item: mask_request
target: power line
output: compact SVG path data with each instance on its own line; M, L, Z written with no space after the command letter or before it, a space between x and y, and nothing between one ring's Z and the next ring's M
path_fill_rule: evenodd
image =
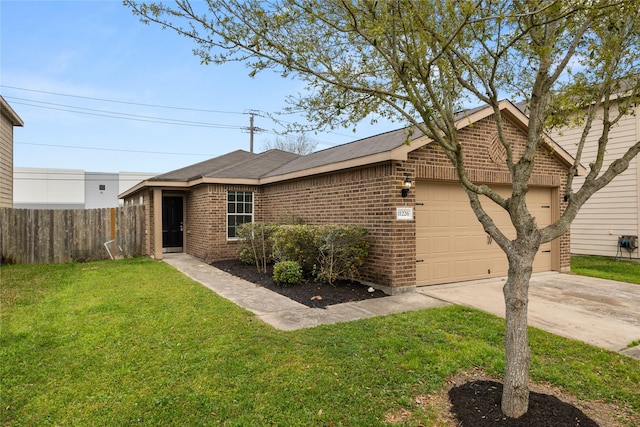
M17 98L8 96L6 98L11 100L13 104L25 105L34 107L75 113L128 120L163 124L214 128L227 129L244 129L247 127L233 125L229 125L205 122L200 122L176 119L148 116L104 110L93 109L84 107L79 107L61 104ZM44 105L36 105L38 104L46 104ZM12 100L19 100L17 102ZM36 103L35 105L29 103Z
M172 155L195 156L205 156L209 157L213 156L212 154L198 153L189 153L167 152L161 152L141 150L120 149L112 148L93 147L79 146L68 145L50 144L34 143L24 142L14 142L14 144L27 145L40 146L58 148L65 148L76 149L93 150L104 151L125 152L132 153L151 154Z
M50 94L52 95L68 97L98 101L115 103L131 105L144 106L158 108L192 111L226 114L236 114L241 115L246 113L239 112L216 110L200 109L185 107L180 107L161 105L140 103L127 101L123 101L100 98L76 95L53 92L18 87L0 84L0 87L10 88L10 89L26 91L38 93Z
M142 103L101 98L76 95L26 88L0 84L0 87L23 91L75 98L96 101L115 103L129 105L143 106L157 108L212 113L225 114L242 115L251 114L246 112L242 112L219 110L201 109L186 107L181 107ZM353 136L334 131L328 131L328 133L343 137L351 138ZM327 145L339 145L339 143L334 143L316 140L320 143ZM293 122L277 119L277 122L287 124L293 124ZM281 135L279 132L266 132L276 135ZM237 127L237 128L246 130L246 127ZM257 112L260 110L248 110L253 112ZM70 107L80 109L81 107ZM40 102L42 101L32 101L30 102ZM125 114L123 113L113 113L116 114ZM4 98L12 98L7 96ZM22 104L26 105L30 104Z

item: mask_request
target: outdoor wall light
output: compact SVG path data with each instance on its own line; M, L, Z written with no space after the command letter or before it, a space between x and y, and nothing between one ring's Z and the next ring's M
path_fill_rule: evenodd
M409 191L412 185L412 182L410 178L408 177L406 177L404 181L404 188L402 188L401 193L401 194L403 198L408 196Z

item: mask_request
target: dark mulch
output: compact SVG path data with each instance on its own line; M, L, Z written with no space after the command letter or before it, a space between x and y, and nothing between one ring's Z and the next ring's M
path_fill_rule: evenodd
M369 286L350 280L338 280L333 285L316 282L311 279L306 279L298 285L285 287L277 284L272 278L272 267L270 265L266 274L258 272L255 265L247 265L238 260L228 260L210 263L215 267L234 275L278 293L309 307L316 308L324 308L331 305L377 298L387 296L384 292L377 290L369 293Z
M510 427L528 427L532 426L541 427L598 427L598 424L573 405L564 402L552 395L530 392L529 408L527 413L518 419L508 418L503 415L500 408L501 404L502 384L494 381L484 380L468 382L452 388L449 392L449 398L452 405L451 410L460 426L485 427L501 426Z

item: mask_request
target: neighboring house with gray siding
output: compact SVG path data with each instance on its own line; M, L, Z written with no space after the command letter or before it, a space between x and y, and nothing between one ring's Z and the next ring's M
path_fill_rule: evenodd
M23 127L24 123L22 120L10 106L2 96L0 96L0 207L7 207L11 208L13 204L13 145L14 127L18 126Z
M571 250L572 254L610 256L621 255L625 258L640 259L640 250L636 249L631 253L625 249L620 250L618 243L620 236L640 236L640 161L637 156L626 171L612 181L609 185L592 196L581 209L571 227ZM621 157L628 148L640 140L640 106L635 104L635 115L628 115L611 129L603 167L603 171L616 159ZM589 134L582 156L581 163L587 167L596 158L598 138L602 131L602 123L596 120ZM554 133L550 136L574 156L577 149L576 143L580 138L583 128L569 128ZM580 188L585 178L579 176L574 178L574 189Z

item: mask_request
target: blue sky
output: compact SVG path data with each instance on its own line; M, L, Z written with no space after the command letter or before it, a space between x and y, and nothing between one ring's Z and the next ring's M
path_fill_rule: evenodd
M194 43L158 26L144 25L119 1L14 1L0 0L0 92L26 124L23 128L15 128L14 163L16 167L68 168L104 172L132 171L145 172L165 172L238 149L249 150L249 110L277 113L285 106L285 96L304 90L300 81L282 79L279 75L268 71L249 79L247 69L241 64L203 66L192 52ZM365 123L358 124L356 134L350 129L308 136L319 141L318 150L393 129L400 126L383 122L375 126ZM254 125L267 131L254 136L255 151L260 152L264 143L276 139L275 124L267 118L257 116ZM166 124L166 120L180 120L182 125ZM286 117L293 123L301 117Z

